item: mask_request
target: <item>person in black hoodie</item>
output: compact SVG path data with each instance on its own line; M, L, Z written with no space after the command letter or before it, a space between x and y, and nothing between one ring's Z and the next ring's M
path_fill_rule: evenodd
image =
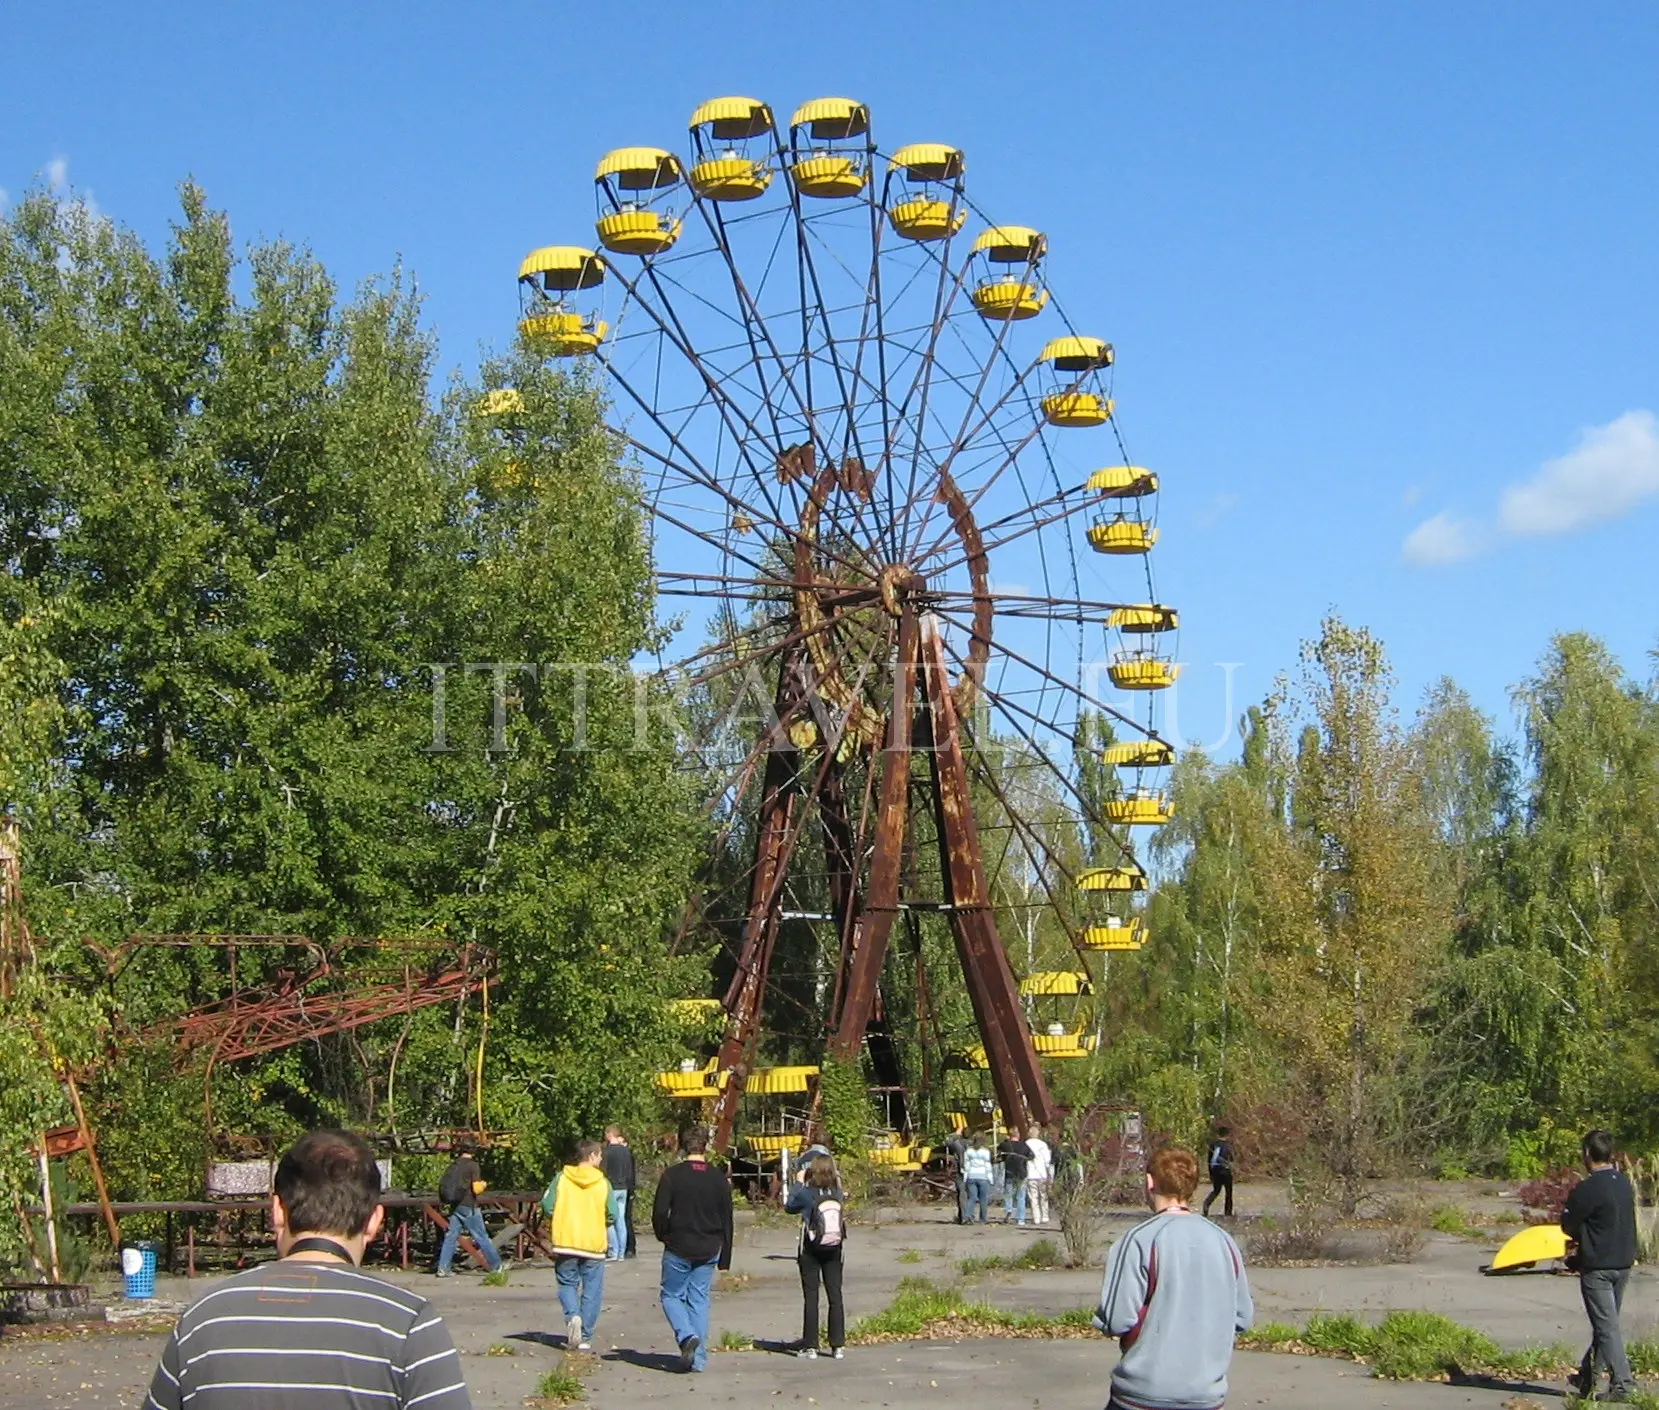
M607 1257L608 1261L620 1261L627 1251L631 1226L629 1206L636 1184L635 1160L619 1125L606 1126L602 1160L603 1172L611 1187Z
M1582 1149L1588 1175L1571 1191L1560 1222L1562 1229L1578 1246L1570 1262L1580 1276L1582 1298L1591 1329L1591 1343L1571 1384L1580 1396L1588 1399L1595 1390L1598 1361L1608 1367L1611 1383L1609 1399L1622 1402L1637 1389L1621 1337L1620 1316L1623 1295L1637 1251L1634 1190L1627 1176L1613 1165L1613 1137L1599 1128L1584 1135Z
M728 1177L707 1161L707 1131L693 1126L680 1135L680 1148L686 1159L665 1171L658 1184L653 1207L653 1230L663 1247L659 1300L679 1347L683 1371L701 1371L706 1367L709 1311L714 1273L730 1268L733 1233L733 1199Z

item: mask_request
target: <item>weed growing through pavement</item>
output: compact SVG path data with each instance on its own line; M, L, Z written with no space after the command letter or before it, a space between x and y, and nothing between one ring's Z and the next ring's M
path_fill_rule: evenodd
M898 1262L904 1264L919 1264L922 1260L922 1256L919 1250L911 1248L901 1249L897 1257Z
M499 1268L485 1274L481 1280L481 1286L494 1288L505 1287L509 1285L509 1276L506 1268Z
M487 1357L511 1357L516 1355L516 1349L506 1344L497 1342L489 1345L484 1353Z
M578 1376L562 1369L554 1369L545 1373L538 1384L536 1395L541 1401L549 1405L564 1405L581 1400L585 1392L584 1384Z
M960 1275L970 1277L993 1271L1043 1270L1061 1266L1064 1260L1061 1250L1053 1239L1043 1238L1033 1242L1017 1255L995 1255L965 1258L958 1263Z
M747 1335L731 1329L726 1329L722 1333L715 1349L724 1352L740 1352L752 1350L754 1346L753 1338Z

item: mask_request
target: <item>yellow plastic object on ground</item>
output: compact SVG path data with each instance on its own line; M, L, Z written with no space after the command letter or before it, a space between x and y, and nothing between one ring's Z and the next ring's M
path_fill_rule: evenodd
M1507 1240L1484 1271L1492 1273L1528 1267L1541 1262L1564 1259L1567 1254L1568 1238L1559 1225L1540 1224L1523 1229Z

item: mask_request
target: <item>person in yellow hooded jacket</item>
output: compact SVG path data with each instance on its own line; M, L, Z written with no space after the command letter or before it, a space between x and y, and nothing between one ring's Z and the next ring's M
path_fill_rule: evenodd
M607 1248L607 1228L611 1217L610 1184L601 1170L602 1148L599 1142L590 1140L579 1143L574 1164L566 1165L548 1186L541 1203L548 1217L549 1239L555 1255L555 1270L561 1306L566 1319L567 1345L580 1350L592 1350L591 1339L601 1311Z

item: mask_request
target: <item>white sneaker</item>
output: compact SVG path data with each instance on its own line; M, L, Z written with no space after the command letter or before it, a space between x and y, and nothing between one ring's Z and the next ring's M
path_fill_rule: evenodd
M801 1348L796 1351L795 1355L800 1359L817 1359L818 1353L815 1348Z
M584 1334L580 1315L567 1318L567 1345L582 1349Z
M833 1359L839 1360L844 1359L843 1347L834 1347L831 1353Z

